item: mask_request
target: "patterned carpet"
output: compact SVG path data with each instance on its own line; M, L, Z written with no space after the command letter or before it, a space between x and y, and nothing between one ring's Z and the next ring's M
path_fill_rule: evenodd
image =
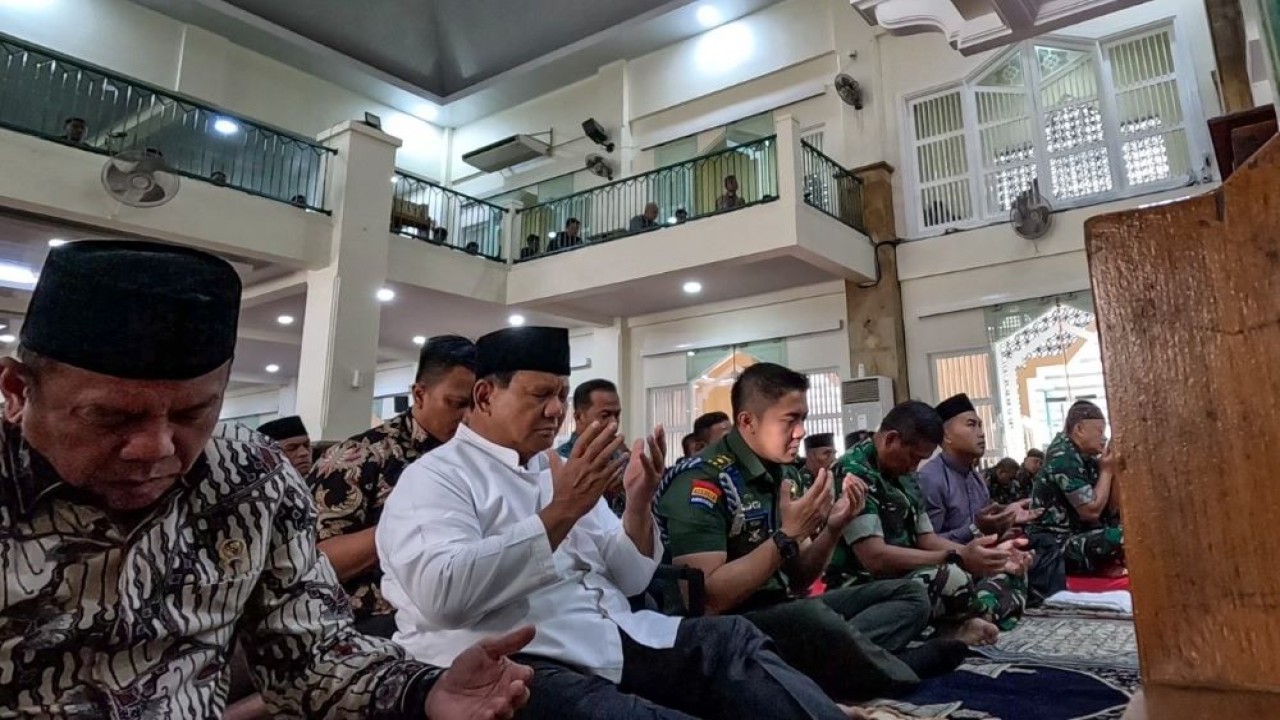
M1114 616L1080 616L1056 612L1028 616L1014 631L1003 633L997 646L982 649L982 656L972 657L955 673L927 681L905 699L884 704L919 718L946 718L950 720L1112 720L1120 718L1140 681L1132 621Z

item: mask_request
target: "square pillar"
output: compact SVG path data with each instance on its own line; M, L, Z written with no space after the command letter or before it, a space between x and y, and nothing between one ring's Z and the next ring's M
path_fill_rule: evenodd
M381 306L375 295L386 283L389 236L387 230L393 198L388 179L393 175L398 139L358 122L348 121L320 134L319 141L337 150L330 164L329 187L333 195L333 233L327 267L307 272L307 299L296 400L297 410L315 439L340 440L371 427L374 373L377 363Z

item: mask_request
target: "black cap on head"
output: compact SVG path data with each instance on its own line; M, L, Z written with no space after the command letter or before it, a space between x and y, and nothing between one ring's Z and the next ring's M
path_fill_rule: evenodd
M304 424L299 416L287 416L264 424L258 427L258 432L274 440L279 441L297 437L309 436Z
M957 416L967 412L976 412L975 408L966 393L961 393L947 399L942 402L935 408L944 423Z
M89 371L126 379L159 380L186 380L205 375L233 359L241 295L241 280L228 262L202 251L150 242L115 240L71 243L51 250L43 267L21 331L21 346L48 359Z
M806 435L804 439L804 446L806 451L821 448L834 447L834 437L832 433L819 433Z
M478 361L477 377L482 378L497 374L521 371L536 371L567 377L570 373L569 333L565 328L542 327L510 327L487 334L476 342Z

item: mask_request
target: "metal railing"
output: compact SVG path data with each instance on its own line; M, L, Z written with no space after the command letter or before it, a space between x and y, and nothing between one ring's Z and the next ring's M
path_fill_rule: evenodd
M496 260L504 260L502 244L502 222L505 208L450 190L428 180L396 170L391 221L391 232Z
M801 141L801 152L803 176L803 199L806 204L865 234L865 226L863 218L862 181L848 170L807 142Z
M108 155L127 150L157 149L172 170L183 176L204 180L312 210L325 211L326 173L333 150L302 137L258 123L189 98L0 34L0 127Z
M515 226L521 239L516 262L663 228L778 199L777 146L776 136L766 138L613 182L588 190L518 210ZM736 193L728 192L731 176L736 184Z

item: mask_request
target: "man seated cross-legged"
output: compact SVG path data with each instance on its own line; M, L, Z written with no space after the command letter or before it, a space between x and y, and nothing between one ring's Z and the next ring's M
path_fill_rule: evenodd
M927 626L930 606L923 586L911 580L887 580L828 592L817 598L807 598L809 586L822 574L841 535L862 508L865 485L849 477L840 500L835 502L829 470L818 468L811 486L804 489L794 461L805 431L807 378L778 364L759 363L745 370L730 391L736 427L693 459L683 461L666 474L656 509L673 562L700 569L704 573L707 605L712 614L742 614L772 638L784 660L811 677L838 701L858 700L903 689L919 681L919 675L952 670L967 648L954 646L938 661L939 644L896 657Z
M519 717L537 720L697 718L718 719L835 720L847 717L812 681L787 665L769 647L768 639L744 619L711 617L684 619L631 609L628 598L646 589L663 553L650 508L664 461L662 431L634 443L628 456L617 454L624 442L614 423L584 427L566 461L548 451L565 415L569 372L568 334L564 329L524 327L504 329L477 340L478 368L471 415L452 440L408 468L386 502L375 540L384 572L383 595L398 609L396 641L417 658L450 665L459 652L486 634L534 623L539 632L519 659L534 668L529 704ZM620 479L626 498L622 518L613 515L601 496Z
M927 587L935 618L946 634L969 644L993 643L998 635L997 624L1022 611L1022 605L1009 576L1024 576L1031 556L1017 548L1014 541L1000 542L998 535L981 536L961 545L936 535L924 504L914 470L924 460L930 457L943 437L943 423L934 408L917 401L907 401L890 411L873 437L851 448L836 462L837 475L858 477L869 486L864 510L846 530L826 575L828 587L854 587L888 578L913 578Z

